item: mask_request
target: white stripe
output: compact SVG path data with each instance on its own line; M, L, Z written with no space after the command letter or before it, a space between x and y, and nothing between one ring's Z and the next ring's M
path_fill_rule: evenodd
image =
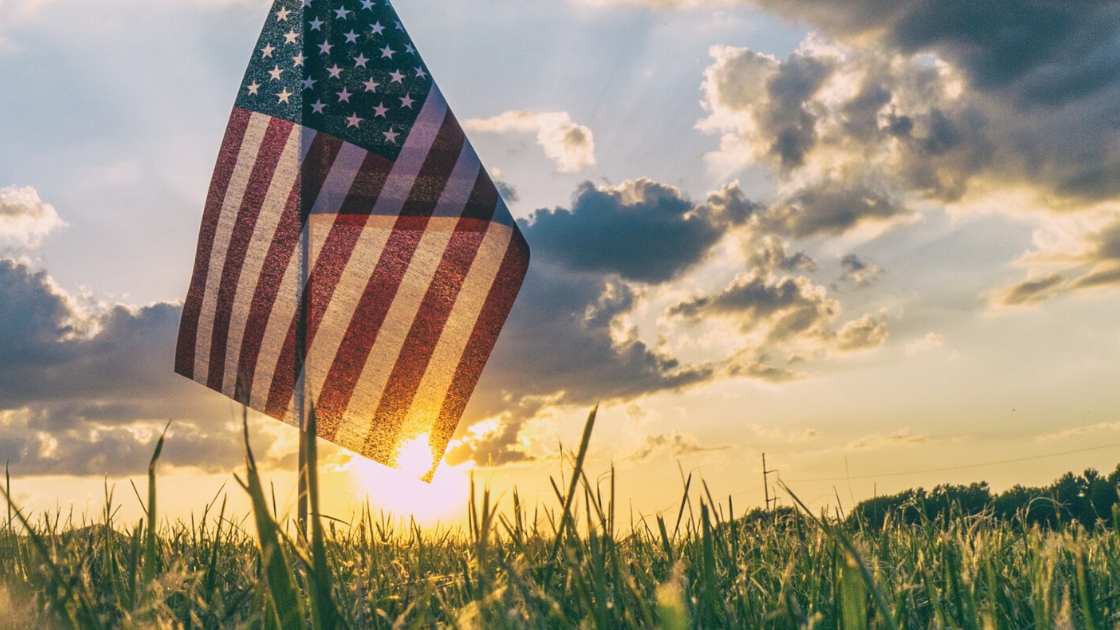
M327 375L338 352L353 315L390 236L396 217L374 216L368 218L366 223L361 231L347 264L332 295L308 353L305 370L309 377L312 398L317 400Z
M311 210L311 214L335 214L340 210L361 167L368 152L350 143L343 143L327 177Z
M454 306L446 322L397 439L398 443L412 439L431 430L440 413L461 360L506 254L514 228L491 222L456 299Z
M468 141L465 141L459 157L437 205L433 212L434 217L457 217L461 215L477 181L481 165L478 157Z
M250 118L224 199L212 247L196 338L194 379L204 385L207 381L216 305L226 258L233 229L271 117L254 112Z
M447 105L437 87L433 85L424 105L405 142L380 193L371 214L397 216L411 192L414 182L443 123L447 110Z
M227 339L224 378L222 392L234 398L239 368L240 352L246 324L263 267L278 226L292 193L300 168L300 126L294 125L282 152L257 219L241 270L231 312Z
M266 404L281 352L290 327L300 304L304 287L301 281L300 249L297 245L289 261L275 302L270 313L257 362L251 393L251 407L262 410ZM301 243L307 235L311 245L308 259L309 269L313 270L323 243L329 234L335 215L341 206L367 152L351 144L344 143L333 163L301 236ZM324 215L317 218L317 213Z
M385 388L415 318L454 231L453 222L446 220L430 222L423 234L377 336L354 391L336 437L336 443L359 453L365 452L364 444Z

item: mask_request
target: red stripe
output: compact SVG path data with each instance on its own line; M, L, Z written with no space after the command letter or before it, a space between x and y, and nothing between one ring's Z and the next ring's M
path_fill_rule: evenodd
M446 323L481 244L485 233L476 229L474 220L462 219L458 223L427 291L391 374L375 415L378 420L378 433L389 432L398 433L408 413ZM394 453L381 451L376 447L389 444L385 439L367 438L365 450L377 452L372 458L382 461L389 461Z
M485 169L480 168L476 182L462 214L463 218L471 218L483 221L490 221L494 214L499 197L499 193Z
M217 297L207 381L207 386L218 391L222 391L230 320L245 257L251 242L255 226L285 147L290 137L294 123L278 118L271 118L267 129L232 231Z
M297 339L300 314L306 313L306 348L310 348L335 290L364 227L367 216L392 166L391 162L380 156L368 153L343 203L343 208L349 209L353 214L338 215L333 223L317 259L315 267L309 274L308 289L301 297L301 303L289 327L269 392L265 413L281 419L286 415L297 377L303 366L303 356L297 357ZM322 428L324 421L321 414L317 414L317 426Z
M449 112L445 117L421 168L404 206L420 216L402 214L398 217L379 260L364 290L357 307L348 324L339 351L333 360L316 407L317 430L319 435L333 435L336 431L363 370L366 361L430 217L455 164L447 155L457 143L460 151L464 140L462 130ZM291 377L278 371L269 395L268 414L277 417L286 412L301 364L296 358L294 348L289 354L286 340L284 358L289 359L293 369ZM296 337L294 328L289 335L294 346ZM341 273L346 265L337 263L337 273ZM312 316L321 320L321 312ZM334 283L328 289L333 295ZM309 333L308 348L313 339Z
M320 435L333 435L342 416L345 412L372 348L417 246L422 238L428 218L399 217L351 319L338 352L333 361L319 398L316 410Z
M465 140L465 136L455 117L448 112L421 168L418 173L408 197L400 211L400 216L431 216L443 193L452 172L462 152Z
M184 306L178 337L175 364L176 373L193 379L198 325L216 230L225 196L234 170L251 114L248 110L234 108L228 124L209 189L199 236L193 275Z
M461 417L491 353L507 317L511 310L526 274L529 262L529 250L519 230L514 226L514 232L500 268L462 357L439 415L429 435L429 441L434 456L441 457ZM424 477L430 480L433 470Z
M343 142L326 134L316 134L301 166L301 171L280 221L259 278L246 326L239 359L240 377L247 387L252 385L263 338L287 267L298 246L305 216L302 209L302 201L308 193L320 189Z

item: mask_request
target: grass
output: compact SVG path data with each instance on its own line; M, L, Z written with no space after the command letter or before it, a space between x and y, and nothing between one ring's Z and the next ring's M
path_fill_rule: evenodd
M467 529L426 531L367 508L346 525L318 518L317 484L310 478L311 514L308 533L276 519L249 449L245 474L236 478L253 503L253 515L243 520L229 514L216 497L195 520L156 527L155 468L163 438L152 460L146 520L120 524L112 491L107 486L104 511L94 525L76 526L59 512L31 517L9 503L8 520L0 528L0 627L25 628L515 628L955 628L1106 629L1120 623L1120 539L1114 529L1070 523L1051 529L957 510L937 519L864 528L836 515L814 514L805 509L735 514L732 502L715 500L702 480L688 480L678 513L618 523L613 470L601 483L591 481L582 468L595 418L593 411L567 477L553 481L555 504L527 507L516 493L499 504L486 488L470 488ZM0 492L10 497L10 480Z

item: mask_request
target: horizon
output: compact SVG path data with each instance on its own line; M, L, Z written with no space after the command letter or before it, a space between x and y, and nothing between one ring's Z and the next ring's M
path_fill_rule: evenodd
M588 459L589 474L617 468L619 493L640 514L674 510L686 475L704 476L715 495L752 508L766 501L761 458L813 508L844 506L905 489L986 480L994 490L1047 484L1066 472L1111 471L1120 460L1120 361L1120 97L1117 5L969 9L908 3L874 13L815 0L520 0L397 0L395 8L533 249L530 273L431 486L322 442L324 514L346 514L364 501L427 525L463 523L470 474L500 495L517 485L526 504L553 498L548 476L559 474L558 443L575 447L589 409L602 404ZM0 72L16 90L0 117L0 461L10 461L15 503L39 513L56 505L101 505L105 478L116 485L123 516L139 516L127 480L142 484L155 437L173 419L160 469L160 506L169 519L184 518L206 502L242 463L238 406L173 372L174 343L208 184L227 119L271 1L150 2L112 0L88 16L71 0L10 0L0 6ZM254 449L285 510L294 511L295 429L250 412Z

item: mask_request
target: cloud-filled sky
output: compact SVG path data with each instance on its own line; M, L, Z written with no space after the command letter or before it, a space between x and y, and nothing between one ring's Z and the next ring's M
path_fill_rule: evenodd
M817 504L853 500L909 486L986 479L998 485L1046 482L1063 471L1120 462L1120 397L1114 393L1120 366L1120 1L981 3L954 0L838 3L821 0L398 0L396 10L520 223L534 255L528 278L447 458L449 478L472 467L495 483L545 491L559 440L572 443L590 406L603 402L592 458L595 469L619 464L621 488L647 513L676 501L677 465L702 471L716 493L743 494L735 502L762 503L760 453ZM34 492L28 500L83 500L91 479L139 474L162 425L174 418L166 458L175 476L220 482L241 459L233 414L226 400L171 373L172 350L208 181L231 104L270 2L262 0L168 1L0 0L0 76L7 88L0 129L0 456ZM291 464L288 429L256 418L257 445L278 472ZM376 474L330 451L340 476ZM961 466L1080 451L973 469Z

